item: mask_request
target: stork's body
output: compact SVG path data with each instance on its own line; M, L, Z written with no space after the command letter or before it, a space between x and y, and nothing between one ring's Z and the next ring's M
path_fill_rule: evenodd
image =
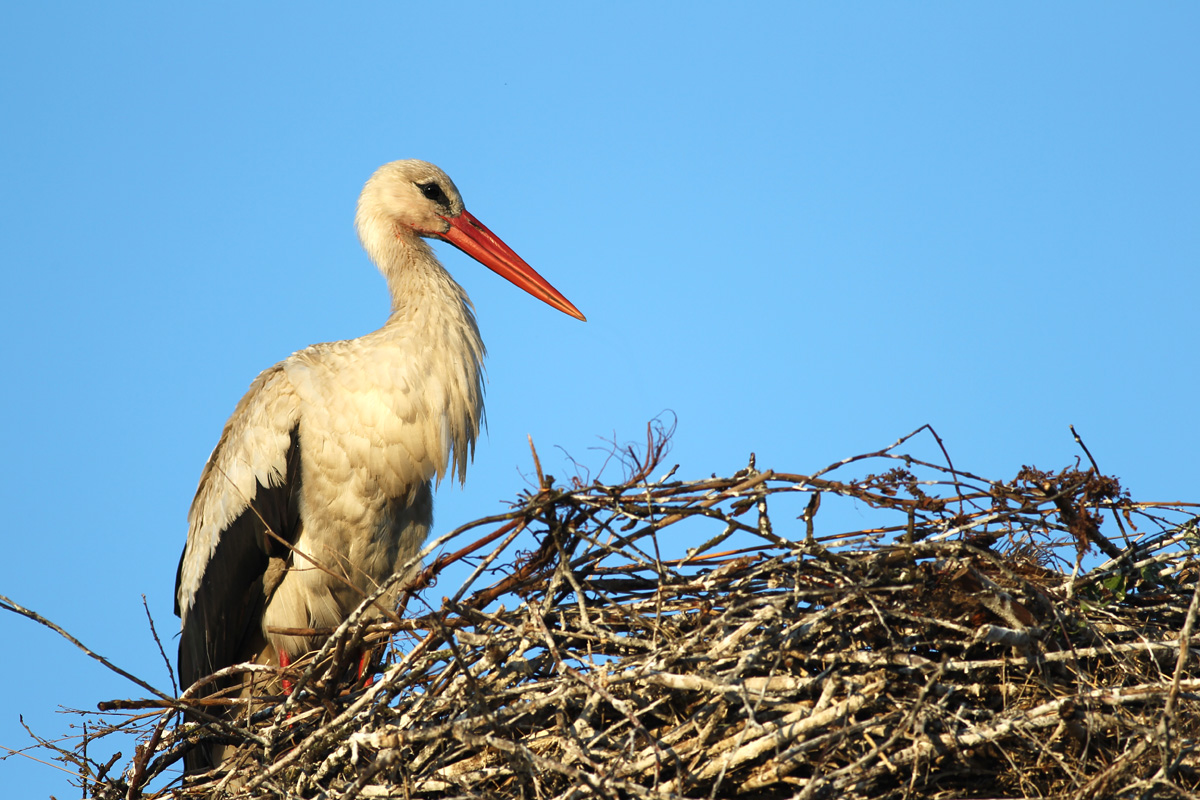
M424 541L432 521L431 482L451 469L463 480L483 413L482 361L484 349L469 300L421 237L443 238L548 303L582 320L579 312L464 209L454 185L436 166L407 160L383 166L367 183L359 202L356 224L363 246L385 276L392 298L392 312L383 328L358 339L310 346L260 374L235 410L205 468L189 516L189 532L177 579L177 611L182 619L179 666L184 687L222 667L248 660L272 661L271 655L297 656L315 644L305 638L275 633L275 629L335 627L375 588L412 560ZM188 761L191 768L205 765L203 755Z

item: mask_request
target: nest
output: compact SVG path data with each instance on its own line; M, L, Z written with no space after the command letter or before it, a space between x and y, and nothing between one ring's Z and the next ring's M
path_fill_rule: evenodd
M409 610L385 622L347 622L315 657L296 665L291 695L257 697L234 722L214 715L196 686L182 697L107 705L106 723L87 733L94 753L104 735L142 725L138 752L120 771L63 749L93 797L498 798L678 798L1189 797L1199 790L1200 671L1196 666L1198 591L1196 518L1181 504L1134 503L1113 479L1078 465L1052 474L1025 467L1012 481L994 481L899 453L901 443L801 476L748 467L727 477L680 481L661 472L668 436L653 426L644 449L625 451L625 478L616 484L578 479L563 487L546 476L506 514L467 525L433 543L475 540L432 563L409 592ZM183 750L216 740L227 743L235 755L210 774L178 778ZM390 641L389 660L369 687L344 677L362 642ZM439 607L415 614L420 590L454 563L471 573ZM840 533L821 524L841 498L881 524ZM210 720L176 724L183 708ZM857 479L837 476L878 465L884 469Z

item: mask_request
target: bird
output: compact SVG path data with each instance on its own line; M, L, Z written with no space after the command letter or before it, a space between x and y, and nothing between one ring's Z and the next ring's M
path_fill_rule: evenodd
M204 468L188 516L187 539L177 568L175 610L181 621L177 668L184 688L222 668L247 661L284 666L318 645L317 637L279 633L286 629L335 628L380 584L415 559L432 525L432 489L448 472L463 483L483 416L483 345L471 300L439 261L427 239L446 241L543 302L583 322L586 316L466 209L460 193L445 171L423 160L401 160L382 165L366 182L358 200L354 223L361 245L384 277L391 297L391 311L381 328L355 339L311 345L260 373L236 406ZM219 764L219 751L197 747L184 756L187 772Z

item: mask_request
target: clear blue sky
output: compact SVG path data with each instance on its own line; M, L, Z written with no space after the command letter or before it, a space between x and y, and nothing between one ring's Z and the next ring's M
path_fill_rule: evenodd
M0 215L3 450L0 591L55 620L123 667L167 687L140 605L143 593L164 636L177 631L171 592L191 494L224 420L257 372L311 342L359 336L383 322L388 296L352 233L353 206L361 184L381 162L418 156L446 168L476 214L589 315L584 325L546 307L448 247L438 251L475 300L489 355L488 423L465 489L444 484L437 498L440 528L493 512L526 485L530 433L550 473L569 474L562 451L596 467L602 438L639 439L647 420L669 409L679 420L672 459L685 477L737 470L754 449L760 465L804 473L885 444L925 422L936 426L959 467L1007 479L1024 463L1059 469L1079 455L1066 426L1074 423L1101 464L1142 499L1197 500L1197 300L1200 296L1200 6L1189 3L756 4L749 10L711 4L383 4L7 4L0 12ZM0 614L0 745L26 745L18 713L46 737L69 732L57 708L140 694L40 627ZM0 763L5 797L73 796L56 770L13 758Z

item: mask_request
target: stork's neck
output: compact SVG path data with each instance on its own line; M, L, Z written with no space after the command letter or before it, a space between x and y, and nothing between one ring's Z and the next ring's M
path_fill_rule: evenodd
M374 357L379 359L398 358L422 377L412 379L426 383L421 402L429 404L424 420L431 426L429 441L443 441L446 448L437 460L440 478L452 453L453 468L461 482L483 417L483 359L485 350L468 296L437 259L431 247L417 236L400 236L363 244L385 278L391 295L391 314L382 329L367 337L380 347Z
M438 260L431 247L422 239L406 228L394 225L371 225L360 227L360 236L363 247L386 280L391 298L392 316L406 307L432 299L427 297L431 292L435 295L442 294L447 283L454 285L459 295L463 293Z

